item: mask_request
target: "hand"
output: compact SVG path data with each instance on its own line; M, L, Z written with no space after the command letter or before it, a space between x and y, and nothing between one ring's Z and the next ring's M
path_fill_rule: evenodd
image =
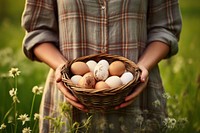
M73 96L70 92L64 85L62 81L61 68L62 70L63 64L59 65L56 69L55 73L55 77L57 84L57 86L61 92L65 95L67 101L72 105L80 110L85 111L83 112L88 112L88 110L83 106L85 105L80 104L77 98Z
M126 97L124 102L118 106L115 107L116 110L122 108L123 108L131 104L135 99L144 89L147 85L148 81L148 76L149 74L147 69L143 66L139 66L139 68L140 68L142 72L140 78L141 83L137 85L133 93L132 93Z

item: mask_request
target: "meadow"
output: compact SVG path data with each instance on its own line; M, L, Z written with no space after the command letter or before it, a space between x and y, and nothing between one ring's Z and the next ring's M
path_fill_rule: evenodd
M199 43L200 31L200 1L198 0L189 1L185 0L179 0L180 6L182 13L183 23L183 27L180 39L179 46L179 51L177 55L169 59L163 61L159 64L162 77L163 77L163 83L167 92L169 93L171 97L168 101L168 105L169 115L177 120L181 118L186 118L188 122L185 127L181 131L181 133L200 133L200 116L199 118L200 110L200 66L199 55L200 47ZM14 79L7 76L9 71L13 67L17 67L21 72L18 78L18 82L17 86L18 92L18 98L20 102L17 107L19 114L29 113L31 106L33 97L32 90L33 86L44 86L46 77L48 73L48 67L42 63L37 62L33 62L27 59L24 55L22 51L22 44L24 32L20 25L22 10L23 12L24 0L21 0L17 2L10 0L5 1L1 0L0 3L0 125L2 124L2 120L6 113L9 109L11 107L12 99L9 94L9 90L13 89ZM37 113L39 110L39 106L41 98L41 95L38 95L35 100L33 111Z

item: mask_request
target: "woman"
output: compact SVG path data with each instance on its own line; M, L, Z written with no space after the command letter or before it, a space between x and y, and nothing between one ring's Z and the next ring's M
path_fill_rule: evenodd
M51 69L47 79L40 110L42 117L54 115L60 101L65 101L73 106L73 115L74 120L80 122L87 118L86 112L88 111L63 85L60 79L60 68L69 61L81 56L99 53L105 53L121 55L137 63L142 71L141 78L141 83L134 92L125 98L125 102L115 107L115 110L93 114L93 118L91 124L90 132L114 132L137 132L141 131L158 132L157 127L162 126L162 121L166 116L166 100L161 96L164 92L158 67L158 63L164 58L168 58L177 53L178 49L178 42L181 29L181 18L179 9L178 0L58 0L26 0L26 4L22 20L22 25L26 31L26 33L23 44L24 52L28 58L46 63ZM52 122L45 120L40 120L40 132L44 133L52 131ZM154 106L153 101L159 101L159 106ZM63 131L68 130L63 126Z

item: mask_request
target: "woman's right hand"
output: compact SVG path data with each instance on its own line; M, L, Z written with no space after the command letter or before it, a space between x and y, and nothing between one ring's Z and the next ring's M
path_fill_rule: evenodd
M62 81L62 79L61 70L64 64L62 64L58 66L55 71L55 77L57 84L58 89L65 95L67 101L73 106L80 110L85 111L83 112L88 112L88 111L85 107L85 106L81 104L75 96L70 92L68 88L65 87Z

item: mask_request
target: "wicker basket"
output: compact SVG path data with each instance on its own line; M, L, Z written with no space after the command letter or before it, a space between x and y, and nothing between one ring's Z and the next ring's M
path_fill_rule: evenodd
M123 102L125 98L129 93L133 91L134 86L138 84L140 80L139 79L141 71L140 70L135 63L124 57L118 55L102 54L93 54L95 55L84 56L76 59L68 63L68 65L63 67L62 72L62 80L65 86L70 89L73 94L78 98L78 100L90 110L104 110L111 109L115 106L118 105ZM125 66L126 66L126 70L132 73L134 77L134 79L128 83L117 88L105 89L88 89L75 85L69 80L72 75L73 77L73 75L70 71L70 67L72 63L79 61L87 62L89 60L93 60L97 62L102 59L106 60L110 63L117 60L124 62Z

